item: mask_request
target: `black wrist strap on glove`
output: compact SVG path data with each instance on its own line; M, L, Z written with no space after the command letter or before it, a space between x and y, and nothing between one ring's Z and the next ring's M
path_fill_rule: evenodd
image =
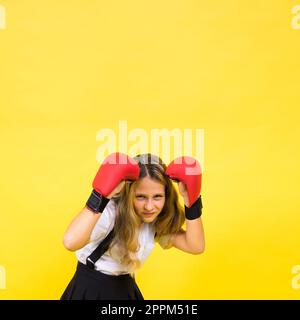
M107 198L103 196L99 193L97 191L93 190L86 204L90 209L96 213L102 213L110 199Z
M186 206L184 206L185 208L185 215L186 219L191 220L192 220L196 219L200 217L202 213L202 205L201 194L198 199L196 201L190 208Z

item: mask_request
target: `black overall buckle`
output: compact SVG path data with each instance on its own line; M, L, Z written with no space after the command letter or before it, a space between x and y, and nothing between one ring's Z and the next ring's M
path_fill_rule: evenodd
M88 256L86 260L86 264L90 269L94 269L95 265L95 264Z

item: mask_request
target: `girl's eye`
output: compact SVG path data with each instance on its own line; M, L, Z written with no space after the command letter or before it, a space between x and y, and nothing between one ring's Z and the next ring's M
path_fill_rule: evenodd
M153 198L157 199L162 198L162 196L160 195L158 195Z
M137 199L144 199L145 197L140 195L138 197L137 195Z

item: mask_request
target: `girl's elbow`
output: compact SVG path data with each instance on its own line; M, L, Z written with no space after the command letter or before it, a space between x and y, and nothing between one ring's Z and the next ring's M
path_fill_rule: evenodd
M204 253L205 249L205 244L202 244L196 247L192 250L192 254L197 255Z
M204 253L205 249L203 248L199 248L195 249L191 252L192 254L197 255Z
M63 239L63 246L68 250L73 252L77 250L76 245L75 247L73 240L66 236Z
M72 236L68 235L65 235L63 239L63 245L67 250L72 251L76 251L82 248L90 242L89 239L79 239L73 235Z

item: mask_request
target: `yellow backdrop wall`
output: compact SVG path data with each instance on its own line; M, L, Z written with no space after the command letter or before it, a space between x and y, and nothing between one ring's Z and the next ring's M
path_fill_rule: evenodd
M58 299L74 272L76 257L62 246L63 233L71 220L82 208L90 193L92 180L99 166L97 151L102 142L96 139L100 129L109 128L118 134L120 121L125 121L129 131L138 128L150 135L152 129L191 129L195 137L196 129L204 129L203 178L203 220L206 237L206 251L200 255L190 255L175 249L165 250L157 247L137 275L137 281L146 299L300 299L300 256L299 137L299 106L300 28L296 1L219 1L208 2L187 0L147 1L134 0L98 1L0 0L0 128L1 142L0 299ZM128 139L128 148L134 143Z

